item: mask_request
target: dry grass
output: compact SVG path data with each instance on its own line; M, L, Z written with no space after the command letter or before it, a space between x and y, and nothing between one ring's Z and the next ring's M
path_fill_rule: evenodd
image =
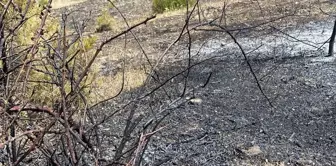
M227 25L239 25L245 23L257 22L269 20L278 17L286 15L292 15L294 14L297 19L287 18L293 22L300 20L299 18L311 19L327 17L320 9L323 9L324 12L331 13L335 11L336 7L336 3L331 3L327 0L317 1L319 0L303 0L299 1L289 0L285 0L281 1L273 0L245 1L241 0L226 0L226 20ZM200 1L200 13L202 20L211 20L221 16L224 3L224 1L219 1ZM154 22L160 23L170 17L174 17L178 16L183 17L185 16L186 9L181 9L179 10L166 12L158 15L156 20ZM194 18L193 16L194 21L198 20L198 12L195 12ZM165 26L169 26L168 21Z
M121 89L122 87L122 80L120 75L117 77L104 77L98 78L98 82L104 81L103 85L98 85L96 89L95 87L94 89L90 96L90 104L93 104L106 99L116 96ZM126 81L124 87L125 85L123 92L126 92L135 88L139 87L144 84L143 83L146 77L146 75L140 74L141 75L136 75L133 73L125 73L126 75Z
M63 7L72 5L86 1L87 0L53 0L52 5L53 8L56 9L61 8Z
M146 79L147 79L147 75L145 71L141 69L137 69L129 67L125 69L125 72L121 71L123 70L118 71L115 75L101 75L97 76L95 81L93 83L93 87L91 95L89 98L91 99L90 103L95 103L112 97L117 95L123 87L123 92L131 91L132 90L139 87L143 86Z

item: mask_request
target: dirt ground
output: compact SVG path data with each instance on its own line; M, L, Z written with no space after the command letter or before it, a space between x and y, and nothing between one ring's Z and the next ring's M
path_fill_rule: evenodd
M194 45L193 51L198 50L205 41L209 41L208 49L204 49L202 56L194 56L193 63L211 57L216 57L192 68L189 78L189 88L192 89L205 83L211 72L211 78L206 87L194 89L193 96L202 102L190 102L170 112L170 116L166 118L162 124L165 128L153 136L144 157L143 165L188 165L192 166L201 165L228 165L247 166L251 165L278 166L288 165L309 166L317 165L321 166L336 165L336 109L335 105L336 85L336 64L332 61L320 61L315 58L324 54L324 50L313 51L304 47L289 49L299 41L288 42L282 47L276 45L270 50L264 49L249 54L249 59L263 90L272 104L272 107L261 93L239 49L233 46L228 46L232 41L223 33L208 32L200 30L193 33ZM230 6L232 10L228 14L228 27L235 28L257 25L263 21L272 19L295 10L299 11L295 16L288 19L280 19L271 24L286 32L295 31L298 27L303 30L310 31L302 25L313 21L322 23L331 18L317 13L317 6L328 6L335 5L330 1L324 1L320 5L313 1L299 2L300 7L261 4L253 6L245 1L236 1ZM183 23L183 14L176 12L169 16L159 15L157 19L140 28L135 31L147 52L154 62L158 54L164 51L176 37ZM165 79L186 67L185 54L186 49L182 39L179 44L165 60L165 64L160 66L161 74ZM250 51L259 46L257 42L248 45L247 39L253 39L257 37L279 39L281 33L276 32L267 25L240 32L237 37ZM134 23L152 13L143 11L150 10L150 5L137 6L137 1L124 1L120 7ZM75 6L85 6L97 12L103 3L94 3L97 1L88 1ZM251 12L245 9L249 4L252 10L263 6L265 13ZM220 1L211 1L208 8L215 11L212 7L219 8ZM112 50L107 48L103 59L109 62L108 54ZM118 40L112 44L108 47L122 47L117 44L123 40ZM220 39L222 43L216 45L211 43L215 39ZM138 49L134 41L130 40L130 47ZM291 5L296 3L293 1L282 1ZM101 36L105 36L112 32L104 32ZM247 19L235 19L234 16ZM139 55L134 49L133 55ZM197 16L192 22L197 23ZM130 8L130 3L136 6ZM267 11L274 14L265 14Z

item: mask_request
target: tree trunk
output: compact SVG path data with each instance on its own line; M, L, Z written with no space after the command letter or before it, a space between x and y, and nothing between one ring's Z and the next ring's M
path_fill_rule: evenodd
M334 50L334 46L336 31L336 18L334 24L334 25L331 37L330 36L329 46L328 55L326 56L333 56Z

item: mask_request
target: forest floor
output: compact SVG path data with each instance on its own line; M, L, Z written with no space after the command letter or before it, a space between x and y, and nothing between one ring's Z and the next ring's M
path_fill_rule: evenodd
M192 62L206 61L190 69L188 88L193 89L193 96L202 102L196 103L190 102L170 112L169 116L162 122L163 130L154 135L146 152L143 164L154 165L263 165L267 166L300 165L307 166L314 165L329 166L336 165L336 71L336 64L332 58L325 58L326 46L324 42L328 40L334 19L321 13L321 9L325 12L334 11L336 3L332 1L280 1L265 0L255 1L233 1L228 6L225 21L226 27L232 30L237 40L248 55L248 59L265 95L262 94L239 48L233 43L225 32L213 32L214 28L210 26L204 26L192 32L191 36L193 40L191 50ZM148 56L153 62L157 62L158 57L178 36L184 24L185 15L182 10L158 15L156 19L139 28L134 31ZM163 79L169 78L186 67L188 50L188 41L185 35L175 47L165 57L158 70ZM151 15L151 6L148 0L127 1L116 1L117 5L132 25ZM201 4L201 19L196 15L191 18L191 26L196 26L219 16L223 5L222 1L211 0ZM100 60L105 66L101 69L107 72L116 66L120 57L110 56L125 50L124 39L120 38L109 45ZM96 17L106 2L90 0L70 7L69 10L78 8L84 11L80 18L90 10ZM143 53L136 41L130 36L127 42L129 59L136 61L134 67L145 61L133 58L139 56ZM205 83L211 72L211 79L204 88L194 88ZM97 35L102 38L117 32L104 32ZM116 20L122 20L115 10ZM89 31L93 31L95 26L88 26ZM119 29L125 29L124 25L118 25ZM171 91L177 90L172 87Z

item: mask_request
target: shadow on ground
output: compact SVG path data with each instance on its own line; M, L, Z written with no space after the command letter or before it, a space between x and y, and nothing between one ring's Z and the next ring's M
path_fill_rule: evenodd
M188 104L179 109L172 112L172 116L166 119L167 128L155 137L147 152L147 160L149 165L265 165L336 165L336 114L335 101L336 89L335 84L336 80L335 63L313 62L311 57L302 57L293 58L260 60L251 61L255 71L266 94L270 99L274 107L270 107L265 98L260 92L245 62L236 58L222 58L207 62L197 67L192 71L190 79L191 87L204 83L204 76L208 75L203 71L213 71L213 75L207 87L198 90L195 94L196 98L201 98L203 102L199 104Z

